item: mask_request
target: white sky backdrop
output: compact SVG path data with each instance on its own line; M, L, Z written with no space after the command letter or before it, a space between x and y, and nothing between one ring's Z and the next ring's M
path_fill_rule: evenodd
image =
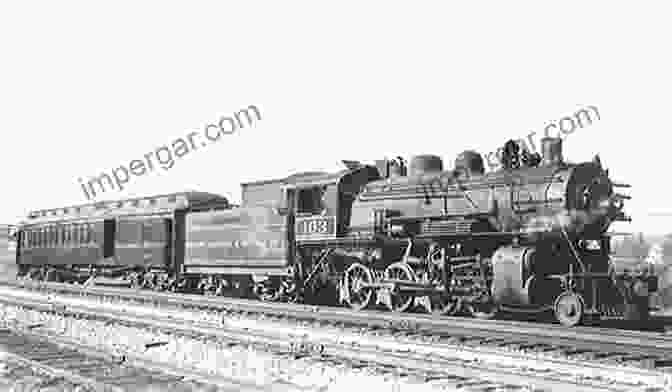
M262 122L176 161L174 168L132 178L123 192L107 191L98 200L169 192L190 188L224 194L238 202L240 182L286 176L296 171L340 169L340 159L369 161L386 156L434 153L443 156L449 168L456 154L468 148L489 153L510 138L522 137L588 104L597 106L603 119L567 138L564 150L568 161L590 160L597 152L615 179L631 183L633 200L626 204L635 221L622 229L655 233L672 232L672 218L648 217L650 211L671 211L669 115L671 78L669 5L664 2L559 2L465 2L451 5L447 2L338 1L329 6L316 2L151 2L26 1L0 4L0 115L2 194L1 223L13 223L31 210L87 202L77 181L127 163L222 116L252 104L261 108Z

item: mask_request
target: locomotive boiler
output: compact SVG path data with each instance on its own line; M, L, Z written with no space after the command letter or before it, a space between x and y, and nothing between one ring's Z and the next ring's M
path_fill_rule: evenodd
M395 311L404 311L418 304L430 311L454 314L461 310L479 317L491 317L499 310L537 312L552 309L560 322L566 325L576 325L591 316L618 316L640 320L648 315L648 299L650 291L655 291L655 279L644 272L618 276L611 268L608 229L613 221L629 219L623 213L623 200L629 198L613 190L626 185L612 183L597 156L592 162L573 164L563 162L561 138L547 138L542 141L542 156L534 156L511 142L506 145L502 170L485 174L481 155L469 150L457 157L454 170L444 170L440 157L429 155L417 156L411 162L408 174L404 162L383 163L384 179L367 184L353 203L350 235L377 236L387 242L347 268L341 288L341 297L354 308L361 309L376 301Z
M611 267L608 229L613 221L626 220L622 205L628 197L615 191L627 185L612 182L597 156L592 162L565 163L561 139L544 138L541 156L520 149L513 141L505 145L501 169L486 174L481 155L471 150L458 155L453 168L446 170L440 157L420 154L407 163L401 158L377 161L374 165L344 160L345 169L336 173L302 172L283 178L242 184L242 204L233 206L225 197L198 191L32 212L20 228L16 257L19 274L41 279L91 281L103 277L126 280L138 287L219 295L253 296L265 301L341 302L356 310L381 305L396 313L414 309L450 315L467 314L488 319L500 311L536 313L551 310L562 324L572 326L591 318L618 317L645 321L649 312L648 301L658 282L647 271L617 272Z

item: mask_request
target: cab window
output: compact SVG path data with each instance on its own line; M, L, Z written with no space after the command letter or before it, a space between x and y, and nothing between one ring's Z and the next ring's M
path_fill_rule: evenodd
M307 188L298 190L297 211L298 214L320 214L326 207L324 202L324 198L326 187L322 186Z

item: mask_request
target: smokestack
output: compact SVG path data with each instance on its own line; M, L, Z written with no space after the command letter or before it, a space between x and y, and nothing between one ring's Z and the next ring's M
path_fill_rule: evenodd
M562 147L562 139L560 138L546 137L541 140L542 160L542 165L546 166L558 164L563 164Z

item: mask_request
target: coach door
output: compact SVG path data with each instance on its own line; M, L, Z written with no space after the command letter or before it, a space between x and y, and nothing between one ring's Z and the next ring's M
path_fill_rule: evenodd
M165 231L163 250L164 248L163 257L163 264L166 266L172 266L173 242L173 222L172 218L164 218L162 223Z
M142 239L143 251L143 265L147 266L168 266L171 259L171 241L172 236L171 232L172 228L171 219L162 217L153 217L143 221Z
M105 219L103 225L103 258L113 257L115 254L116 224L114 219Z

